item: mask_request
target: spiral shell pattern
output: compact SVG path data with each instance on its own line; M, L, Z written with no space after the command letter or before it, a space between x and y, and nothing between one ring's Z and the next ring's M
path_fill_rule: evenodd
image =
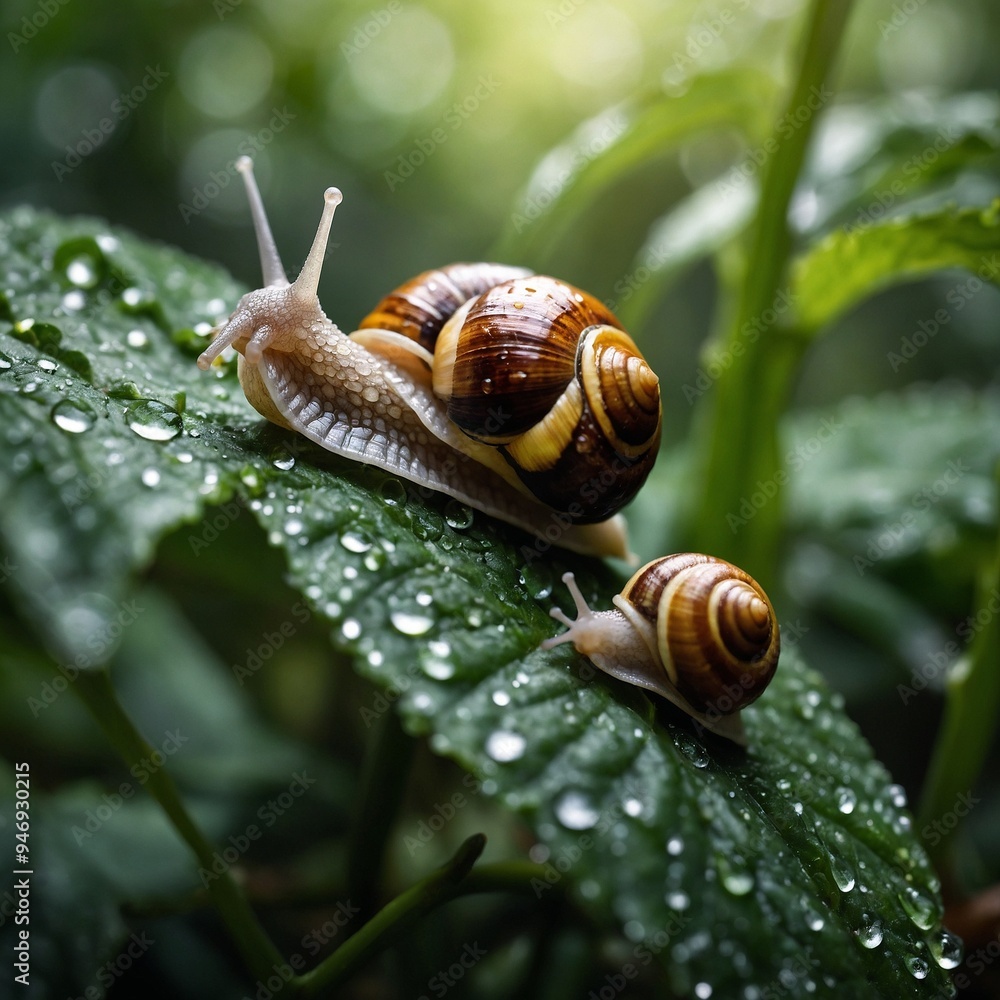
M774 610L765 592L746 572L723 560L704 555L685 553L653 561L637 571L622 591L623 598L655 625L659 658L671 682L696 710L726 715L739 710L759 697L776 670L780 648L779 628Z

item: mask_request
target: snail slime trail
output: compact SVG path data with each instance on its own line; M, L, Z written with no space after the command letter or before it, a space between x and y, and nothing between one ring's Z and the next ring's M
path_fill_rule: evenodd
M550 543L582 553L629 558L624 521L617 513L642 487L656 459L661 433L660 382L616 317L596 298L565 282L518 267L496 263L455 263L423 272L386 295L351 334L344 334L326 315L317 298L318 281L340 190L329 187L313 244L297 280L289 283L278 254L248 157L236 162L246 184L261 259L263 287L244 296L197 362L205 371L231 346L238 354L238 374L247 399L263 416L341 456L375 466L521 528Z

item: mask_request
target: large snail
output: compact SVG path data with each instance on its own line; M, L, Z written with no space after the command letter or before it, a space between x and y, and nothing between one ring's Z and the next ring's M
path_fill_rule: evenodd
M547 649L569 641L600 669L621 680L662 695L708 729L744 746L747 742L739 711L759 697L776 670L780 648L779 626L772 606L763 589L744 571L726 561L705 555L685 553L659 558L640 568L613 599L615 611L595 612L589 608L571 572L562 576L576 604L577 616L575 622L556 607L549 612L569 630L541 643Z
M230 345L239 353L238 373L249 402L270 421L299 432L332 452L391 471L401 477L446 494L562 546L586 553L628 556L622 519L613 515L636 494L653 465L660 437L659 381L614 315L592 296L555 279L499 264L456 264L422 274L385 297L353 334L345 335L324 314L316 293L333 215L342 194L330 187L312 248L295 283L287 282L247 157L236 163L246 182L261 259L264 288L246 294L197 363L205 370Z

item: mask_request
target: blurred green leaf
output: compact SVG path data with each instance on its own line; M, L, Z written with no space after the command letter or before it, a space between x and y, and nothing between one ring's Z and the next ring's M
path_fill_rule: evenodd
M877 291L894 284L940 270L962 267L974 276L959 278L946 299L950 308L938 310L946 316L933 319L938 328L946 323L985 282L1000 284L1000 200L988 208L948 208L925 215L888 220L850 231L836 230L793 263L792 294L798 306L797 321L803 332L811 335Z
M590 678L593 670L568 648L541 654L537 643L553 630L546 609L564 599L552 587L571 561L587 591L607 605L617 584L585 562L522 544L525 538L443 498L419 499L391 476L332 458L284 433L263 433L240 396L233 372L201 374L176 340L146 324L142 342L112 295L86 309L85 320L60 318L64 341L94 357L95 386L70 375L30 345L0 333L6 364L0 374L0 406L10 447L4 492L3 539L15 560L27 559L27 537L35 540L37 568L18 567L7 581L36 630L64 651L84 596L99 611L146 564L161 534L238 492L288 561L290 579L314 607L338 624L335 641L382 690L360 712L366 726L395 706L412 732L429 734L434 751L456 758L476 774L480 789L526 817L547 849L550 878L537 891L562 882L597 922L622 926L642 965L660 955L678 993L709 983L716 995L732 995L750 985L800 990L848 988L883 997L946 995L951 984L938 964L941 910L936 878L915 838L900 797L852 724L790 643L773 686L746 712L750 751L694 735L687 720L634 689ZM116 261L138 278L173 329L208 311L208 295L234 301L237 289L197 262L181 287L202 289L189 314L157 289L184 276L188 264L177 254L121 236ZM31 267L38 289L16 288L10 298L14 316L58 317L67 290L43 264L40 247L63 233L85 234L89 226L21 212L6 222L5 239ZM234 723L217 707L194 707L192 695L165 704L211 734ZM122 664L159 660L153 647L142 643L142 615L125 633ZM98 480L77 513L61 499L64 484L94 475ZM117 400L103 388L128 380L152 403L138 420L135 401ZM51 412L67 396L83 407L65 426ZM185 413L165 409L179 388L187 394Z
M759 72L743 69L696 76L682 97L656 90L611 109L580 126L569 140L552 150L538 165L496 251L497 258L534 262L545 260L564 235L564 227L602 192L645 163L663 157L665 153L692 136L724 124L741 129L750 138L760 135L771 123L769 116L776 90L774 81Z

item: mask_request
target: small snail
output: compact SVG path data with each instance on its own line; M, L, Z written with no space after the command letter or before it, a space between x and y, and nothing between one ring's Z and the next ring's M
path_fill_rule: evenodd
M657 559L640 568L613 599L616 611L594 612L588 606L571 572L562 576L576 604L577 616L575 622L556 607L549 612L569 630L542 643L544 650L569 641L603 671L619 679L660 694L710 730L744 746L747 741L738 711L755 700L769 683L777 666L780 646L779 627L771 603L761 587L746 572L721 559L686 552Z
M456 264L421 274L385 297L353 334L345 335L324 314L316 293L332 219L342 194L335 188L326 190L323 214L307 259L295 283L286 279L247 156L236 163L246 182L261 259L264 287L245 295L197 363L204 370L230 345L239 353L238 373L249 402L269 420L300 433L332 452L391 471L403 478L447 494L564 547L591 554L628 556L623 521L614 515L639 490L655 460L660 434L659 381L612 313L593 297L558 280L499 264Z

